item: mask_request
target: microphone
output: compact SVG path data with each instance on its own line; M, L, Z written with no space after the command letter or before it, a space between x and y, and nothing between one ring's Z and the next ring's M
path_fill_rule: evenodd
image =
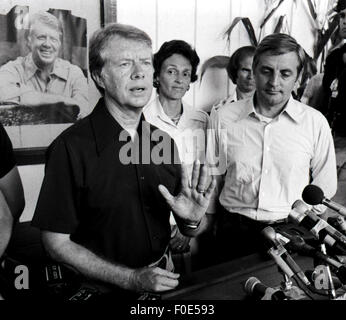
M337 249L343 252L346 252L346 237L340 232L327 223L326 221L320 218L315 214L312 211L308 210L308 206L301 200L296 200L293 205L289 215L292 220L298 224L301 225L307 229L313 234L315 238L322 241L333 248Z
M290 241L287 245L288 249L291 249L299 254L308 256L319 259L325 262L336 269L335 273L339 279L343 284L346 284L346 266L334 259L311 246L307 244L303 238L299 236L292 236Z
M245 282L244 289L247 294L257 298L257 299L261 299L266 296L270 297L270 300L280 301L283 300L288 300L288 299L284 293L284 292L279 289L275 289L267 286L263 284L260 280L255 277L251 277Z
M311 284L307 278L304 273L300 268L277 238L275 230L271 227L269 226L265 228L264 228L261 233L272 243L273 243L276 248L279 252L282 258L292 271L306 286L310 286Z
M314 205L322 204L326 206L340 214L344 216L346 216L346 208L329 199L325 198L324 195L323 191L317 186L312 184L305 187L302 194L302 198L307 204Z
M337 229L339 231L345 235L346 237L346 221L344 217L340 215L339 215L335 217L329 217L327 220L327 222Z

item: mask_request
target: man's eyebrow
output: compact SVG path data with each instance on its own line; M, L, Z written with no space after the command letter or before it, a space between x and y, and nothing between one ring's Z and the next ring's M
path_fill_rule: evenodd
M294 71L291 69L282 69L279 71L284 72L288 72L292 73Z
M271 67L267 65L261 65L261 67L260 65L261 69L266 69L273 70L273 67Z

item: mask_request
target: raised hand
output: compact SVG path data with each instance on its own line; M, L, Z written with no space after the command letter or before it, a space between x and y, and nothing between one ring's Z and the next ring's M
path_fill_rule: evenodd
M212 192L216 184L215 178L210 178L207 171L208 171L206 166L200 164L198 160L196 160L193 165L191 180L190 183L187 171L187 167L182 163L181 168L182 172L181 177L181 190L177 196L172 196L165 186L159 184L159 190L171 208L176 218L183 220L186 224L198 224L203 217L208 207Z

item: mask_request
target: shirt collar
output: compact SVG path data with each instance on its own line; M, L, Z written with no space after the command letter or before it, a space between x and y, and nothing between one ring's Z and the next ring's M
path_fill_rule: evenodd
M189 117L190 114L192 110L191 111L191 107L183 102L181 118L180 119L178 125L175 125L173 122L167 115L164 111L159 99L159 97L157 96L154 104L155 110L155 114L160 120L165 122L171 125L176 127L181 123L183 122L185 118Z
M243 111L239 113L238 121L239 121L246 118L247 117L253 114L257 114L256 113L254 105L254 97L246 99L242 100L244 101Z
M287 114L291 120L292 119L295 122L299 123L301 121L302 117L303 109L301 105L291 96L287 103L285 108L279 116L279 117L284 114ZM244 111L239 114L238 121L239 121L251 115L255 115L257 113L255 109L254 104L255 95L254 93L253 97L245 100L244 103L245 104L243 110Z
M294 121L298 123L302 120L303 113L304 111L302 105L291 96L284 110L283 109L283 113L285 113Z
M174 125L171 120L166 114L163 109L163 108L159 99L159 96L157 96L155 100L154 107L155 105L155 113L157 117L163 121Z
M68 70L67 66L63 64L61 59L57 58L54 63L53 69L51 73L51 74L55 75L60 78L67 80L68 76ZM37 72L38 68L34 62L32 57L32 53L31 53L26 56L25 61L25 76L26 80L29 80Z
M109 144L114 143L119 140L119 136L124 130L120 124L114 118L107 109L103 98L101 98L90 115L90 119L94 133L97 149L98 153L101 153ZM137 128L138 133L141 138L142 132L150 137L151 131L153 127L148 123L145 120L143 113L142 112L139 124ZM143 127L143 131L138 129ZM146 123L146 125L143 124Z
M90 115L90 119L94 133L97 149L100 154L106 146L113 142L114 144L115 139L119 136L122 130L123 130L119 123L114 119L107 109L103 98L101 98Z

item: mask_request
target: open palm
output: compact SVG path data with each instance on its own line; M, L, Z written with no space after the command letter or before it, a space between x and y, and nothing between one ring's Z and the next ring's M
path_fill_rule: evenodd
M176 216L183 220L193 223L198 223L202 218L208 207L211 196L216 183L214 178L210 179L206 166L200 165L198 161L194 162L192 173L191 182L190 184L186 167L183 163L181 166L182 171L181 180L181 190L177 196L172 196L165 186L161 185L159 187L160 191Z

